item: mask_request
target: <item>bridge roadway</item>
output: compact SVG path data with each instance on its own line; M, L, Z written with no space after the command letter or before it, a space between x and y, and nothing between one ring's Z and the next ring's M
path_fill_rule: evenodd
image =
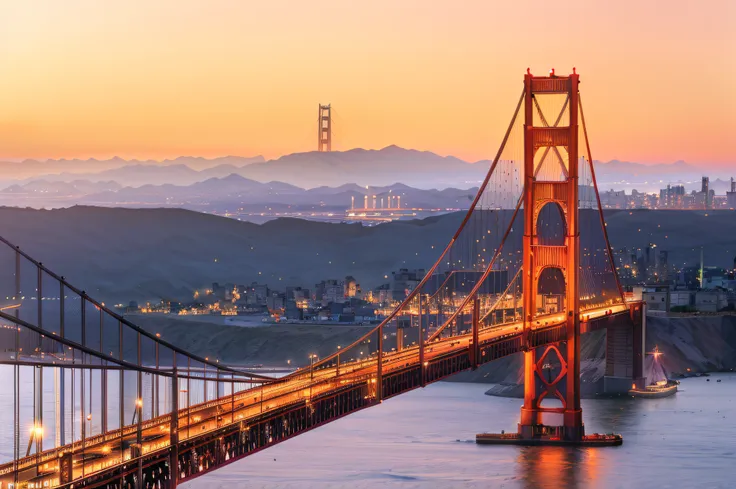
M184 481L307 430L377 403L376 385L378 357L375 353L368 358L315 369L303 368L277 381L179 410L178 428L179 440L179 460L177 471L180 481ZM73 479L88 478L92 484L86 487L107 487L110 482L132 477L135 470L135 460L126 454L122 463L120 457L123 443L136 443L138 424L133 424L117 430L87 438L84 444L80 441L20 459L16 471L31 475L34 484L27 487L62 487L59 483L58 461L61 453L74 453ZM420 349L416 343L399 351L385 352L382 361L382 398L387 398L473 367L470 351L472 332L425 343L424 366L419 365ZM169 457L171 414L166 414L141 423L142 454L141 463L152 469L147 480L151 481L162 477L164 461ZM479 329L478 365L521 351L521 321ZM533 346L539 346L564 339L564 313L538 317ZM628 317L629 304L609 306L588 310L581 314L586 324L607 317ZM189 450L196 452L201 447L200 464L192 467ZM0 479L15 470L11 462L0 467ZM343 393L355 393L359 396L346 397ZM315 403L324 411L316 414ZM226 437L233 442L223 444ZM338 401L342 407L335 409Z

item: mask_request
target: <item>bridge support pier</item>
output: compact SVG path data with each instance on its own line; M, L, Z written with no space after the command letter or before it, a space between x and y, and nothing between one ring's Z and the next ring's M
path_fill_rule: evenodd
M603 392L608 395L627 394L630 389L635 388L643 389L647 383L644 374L646 323L645 305L636 303L630 306L630 313L631 322L620 322L606 326L606 360L605 375L603 381Z

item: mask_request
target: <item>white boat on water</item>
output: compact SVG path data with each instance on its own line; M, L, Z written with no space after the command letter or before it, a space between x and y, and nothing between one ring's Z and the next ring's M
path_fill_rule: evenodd
M653 398L658 398L667 397L673 395L677 392L677 387L680 381L674 380L668 380L666 371L660 361L661 353L657 346L650 354L652 355L652 362L651 369L653 382L643 388L632 387L628 393L634 397Z

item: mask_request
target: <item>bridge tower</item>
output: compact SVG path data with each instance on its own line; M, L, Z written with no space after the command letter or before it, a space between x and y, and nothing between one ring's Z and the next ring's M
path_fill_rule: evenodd
M523 325L524 363L524 399L519 426L519 436L530 439L549 429L543 423L542 415L546 413L562 415L562 426L554 429L562 439L573 441L583 440L584 432L580 402L580 293L578 279L580 264L580 237L578 219L578 95L579 75L555 76L554 69L548 77L537 77L527 72L524 81L524 194L523 283L524 319ZM547 267L559 270L565 281L564 308L566 331L563 353L558 345L546 346L543 351L532 346L530 341L537 313L537 297L542 273ZM542 208L548 204L557 205L562 212L565 229L564 244L555 246L546 244L539 238L538 219ZM549 126L543 115L537 98L554 94L566 95L567 126ZM562 157L558 160L563 167L563 180L549 181L538 178L539 169L544 163L544 156L540 159L537 153L553 151L559 156L562 147L567 154L567 165ZM554 353L559 359L560 371L555 379L545 378L543 368ZM562 407L544 407L542 402L546 397L559 399ZM539 113L538 119L535 126L535 113Z
M327 152L331 151L332 131L331 104L325 105L320 104L318 114L318 151L321 152L327 151Z
M579 121L585 127L579 93L579 76L573 68L573 74L558 76L551 70L549 76L533 76L528 69L524 79L523 104L523 185L522 196L524 227L522 250L521 285L523 312L520 348L524 357L524 399L516 434L478 434L475 441L482 444L563 445L608 446L622 444L620 435L585 435L580 398L580 351L581 333L605 328L616 336L636 336L631 323L642 323L640 305L631 305L631 320L622 320L610 309L600 318L590 322L590 308L584 310L580 301L588 301L599 293L602 304L624 306L623 294L611 259L608 284L618 289L607 297L604 289L591 292L590 249L585 259L581 258L581 229L580 208L589 197L580 200L580 172L591 174L594 196L598 197L586 136L584 155L579 154ZM629 386L641 376L636 363L640 356L633 354L610 360L613 366L634 366L621 375ZM598 199L598 212L602 243L596 246L606 246L605 256L612 256ZM549 235L550 223L545 221L549 207L557 209L559 217L553 239ZM586 209L585 231L587 240L596 220ZM549 294L550 280L556 285L555 293Z

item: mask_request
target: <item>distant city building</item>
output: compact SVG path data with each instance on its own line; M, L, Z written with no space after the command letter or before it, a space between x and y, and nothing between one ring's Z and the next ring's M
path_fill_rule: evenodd
M315 294L314 298L315 302L321 302L324 306L332 302L344 302L345 296L344 284L334 279L330 279L328 280L324 280L315 285Z
M730 191L725 192L725 195L716 195L710 184L709 176L702 176L700 189L687 193L684 185L668 185L664 188L660 189L659 194L639 192L634 188L628 196L624 190L608 190L600 193L602 207L609 209L674 209L681 210L688 209L697 210L720 209L736 209L736 181L731 177Z
M612 189L608 191L604 191L601 195L601 203L605 208L618 209L626 209L628 206L628 200L626 194L624 190L614 190Z
M697 311L704 312L716 312L724 310L728 307L728 298L726 292L722 290L703 290L695 292L695 307Z
M255 282L245 288L245 300L247 305L252 306L266 306L267 298L269 294L268 286L264 284L259 284Z
M344 297L349 298L354 297L360 293L360 287L355 278L351 276L346 276L344 284Z
M705 176L703 178L702 176L701 191L702 197L705 209L711 209L711 199L709 187L709 177Z
M402 300L413 290L424 277L426 271L423 269L417 269L411 270L403 268L396 272L392 272L391 291L392 299L397 300Z
M393 298L390 284L383 284L373 289L367 297L366 295L366 300L373 303L385 303L389 301Z
M271 313L282 313L285 308L285 300L284 295L277 293L279 292L272 291L268 296L266 302L267 307Z
M685 187L682 185L678 185L672 186L668 185L665 189L660 189L660 196L659 207L669 209L682 209L685 195Z
M646 302L648 311L656 313L681 312L719 312L729 308L729 294L726 289L694 290L676 290L666 286L656 285L636 286L633 295L641 294L641 298ZM636 288L641 289L638 293Z
M727 207L731 209L736 209L736 180L731 176L730 183L730 191L727 192L726 197L727 203Z

